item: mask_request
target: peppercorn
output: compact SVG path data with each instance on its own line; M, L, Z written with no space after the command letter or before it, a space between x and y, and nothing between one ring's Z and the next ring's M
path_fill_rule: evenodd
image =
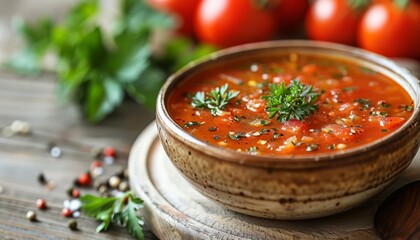
M92 179L90 173L86 172L88 173L83 173L82 176L81 174L77 180L79 186L90 186L92 183Z
M118 187L120 191L125 192L126 192L130 189L129 185L127 181L122 181L119 185Z
M43 173L40 173L38 176L38 182L43 185L47 184L47 181Z
M72 215L72 211L68 208L63 208L62 211L62 215L65 217L71 217Z
M103 152L102 152L104 156L112 157L116 157L116 150L112 147L107 147L103 149Z
M68 225L69 229L73 230L77 230L77 225L78 225L76 220L70 220L68 223Z
M121 179L117 176L113 176L111 177L110 177L108 182L110 187L113 188L117 188L121 182Z
M41 210L46 209L47 209L47 205L45 200L43 199L37 199L36 204L38 208L39 209L43 209Z
M98 160L94 160L91 164L91 169L98 167L102 167L102 162Z
M98 188L98 192L101 194L105 194L108 190L108 187L106 185L102 185Z
M123 173L124 177L124 178L129 179L129 175L128 168L124 169Z
M100 158L102 154L102 148L97 147L93 147L90 151L91 156L94 158Z
M26 215L26 217L29 221L33 222L36 221L36 213L33 211L28 211Z
M78 189L77 188L73 188L72 191L71 195L72 195L73 198L79 198L80 197L80 193Z

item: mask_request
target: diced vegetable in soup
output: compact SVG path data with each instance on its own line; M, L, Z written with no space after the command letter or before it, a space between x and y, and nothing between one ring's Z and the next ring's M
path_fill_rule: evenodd
M414 103L406 91L399 85L388 77L371 69L342 60L325 58L318 56L291 54L287 56L248 59L202 71L189 77L175 89L169 99L168 105L169 113L176 123L195 137L211 144L225 148L257 155L297 155L326 153L345 150L370 143L395 131L409 119L414 109Z

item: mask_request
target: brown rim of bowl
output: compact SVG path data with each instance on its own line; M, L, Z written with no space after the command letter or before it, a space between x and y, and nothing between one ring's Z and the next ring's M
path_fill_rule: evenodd
M301 164L327 162L336 164L348 163L356 161L364 154L378 150L402 137L414 129L420 132L420 129L415 129L420 121L420 93L419 80L415 77L406 69L386 58L377 54L353 47L332 43L303 40L280 40L247 44L224 49L192 62L180 70L171 75L161 89L158 96L157 103L157 118L162 121L173 134L177 138L193 148L197 150L226 161L241 164L259 166L270 166L280 164L288 165L291 164L297 167ZM166 104L170 90L177 85L178 80L213 63L227 59L239 57L242 55L260 51L272 48L303 48L310 49L321 52L321 55L335 56L364 61L371 64L400 78L405 80L408 84L402 85L401 81L389 76L407 91L413 101L415 106L411 118L402 126L396 131L371 143L330 154L306 155L292 155L285 157L281 156L263 155L252 155L245 153L227 149L206 143L192 136L173 121L168 112ZM340 160L328 161L335 158L340 158ZM407 90L407 85L411 88Z

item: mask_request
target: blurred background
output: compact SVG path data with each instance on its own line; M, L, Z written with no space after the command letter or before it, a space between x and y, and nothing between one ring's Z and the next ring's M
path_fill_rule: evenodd
M259 41L293 39L305 39L334 42L362 48L395 59L401 60L413 68L418 68L417 62L420 58L420 1L414 0L276 0L123 0L116 1L102 0L65 0L61 1L45 0L18 0L12 1L0 0L0 61L4 70L23 75L36 76L44 72L51 72L57 76L59 100L63 102L71 102L78 106L82 117L93 123L100 122L115 111L125 99L133 100L153 111L157 93L167 77L189 62L223 48Z

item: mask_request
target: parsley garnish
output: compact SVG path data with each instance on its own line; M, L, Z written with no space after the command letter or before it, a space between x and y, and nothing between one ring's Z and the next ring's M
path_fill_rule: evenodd
M251 146L253 147L248 148L247 152L248 150L248 153L255 155L256 153L257 155L258 149L256 146Z
M319 149L319 145L315 143L310 143L312 144L307 145L306 151L313 151Z
M314 92L312 86L301 84L299 80L296 78L293 82L286 87L284 83L278 84L270 84L270 95L262 97L267 100L267 106L266 110L269 114L269 118L273 118L277 115L276 119L282 122L288 121L292 119L302 120L307 117L311 114L318 110L318 105L314 104L319 96L319 92Z
M242 138L246 137L246 134L242 132L235 133L233 132L229 132L228 134L229 138L233 139L234 140L240 140L238 139Z
M191 121L187 123L183 125L183 126L187 128L195 126L199 126L203 124L201 122Z
M412 111L413 110L413 106L405 105L401 105L400 108L402 111Z
M335 144L331 144L333 145L327 145L326 148L332 150L334 150L336 148Z
M348 87L344 87L343 89L343 92L350 93L350 92L354 92L357 88L352 86Z
M138 209L143 207L143 201L140 199L135 197L132 192L128 192L119 197L112 197L106 198L90 195L85 195L80 198L82 205L82 209L85 215L93 217L102 222L96 229L97 232L106 231L111 223L112 222L125 226L130 234L137 239L144 239L143 229L140 225L142 219L137 214Z
M355 99L354 102L357 103L361 104L362 106L362 110L366 110L371 106L371 102L370 99L365 99L361 98L359 99Z
M223 86L215 88L208 93L198 92L193 96L191 105L196 108L206 108L210 110L213 116L220 116L228 103L232 99L238 96L239 91L228 90L228 84L224 84Z

